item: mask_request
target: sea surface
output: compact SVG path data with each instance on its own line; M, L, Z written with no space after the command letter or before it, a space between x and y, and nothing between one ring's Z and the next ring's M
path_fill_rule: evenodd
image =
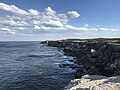
M60 68L59 67L58 63L61 61L61 57L63 57L64 56L62 51L61 51L57 48L53 47L49 47L43 44L40 44L40 42L0 42L0 90L63 90L66 85L70 82L70 80L74 78L73 73L72 71L68 69L64 69Z

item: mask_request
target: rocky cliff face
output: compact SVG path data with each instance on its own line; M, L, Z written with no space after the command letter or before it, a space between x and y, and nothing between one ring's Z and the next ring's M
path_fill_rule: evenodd
M77 57L77 65L82 64L88 72L88 74L97 74L107 76L113 76L120 75L120 42L119 38L118 40L111 39L113 40L103 40L99 39L101 40L88 40L90 41L86 40L87 41L83 40L79 41L78 40L76 41L72 40L66 41L68 40L54 41L47 41L43 43L47 43L50 46L55 47L64 48L63 50L65 54L65 55L69 55Z
M77 63L79 64L83 64L86 68L90 75L91 74L99 74L107 76L119 75L120 73L120 45L118 44L102 43L79 43L78 48L66 47L65 46L64 52L69 55L76 56L78 58Z
M65 90L120 90L120 76L112 77L108 77L96 75L83 75L81 79L77 79L71 80L71 81L68 86L65 87Z
M113 39L109 40L103 39L93 39L91 40L70 40L52 41L48 41L46 42L49 46L61 48L65 48L63 50L65 55L73 56L77 58L77 61L75 62L79 67L79 65L83 65L84 69L86 70L88 75L86 75L86 71L85 73L82 68L78 69L75 74L76 79L77 78L81 78L82 79L77 79L71 80L70 84L66 87L65 86L65 90L120 90L120 39ZM108 76L110 77L107 77Z

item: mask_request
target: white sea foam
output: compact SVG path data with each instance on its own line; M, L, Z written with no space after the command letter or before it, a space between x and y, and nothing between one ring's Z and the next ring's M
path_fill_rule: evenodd
M76 57L68 56L65 56L61 57L61 59L65 59L72 60L76 59Z

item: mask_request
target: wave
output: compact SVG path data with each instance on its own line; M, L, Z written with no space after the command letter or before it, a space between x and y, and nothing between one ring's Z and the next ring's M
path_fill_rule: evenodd
M52 55L48 54L40 55L33 55L35 54L31 55L21 56L14 60L21 61L32 60L32 58L42 58L49 57L53 57L55 55L51 54Z

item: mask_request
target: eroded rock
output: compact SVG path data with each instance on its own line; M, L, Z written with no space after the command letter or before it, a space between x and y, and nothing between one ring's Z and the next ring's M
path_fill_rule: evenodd
M112 77L108 77L97 75L83 75L81 79L77 79L71 80L71 81L68 86L66 86L64 90L120 90L120 76Z
M80 64L81 64L85 67L88 72L88 74L97 74L109 76L120 75L118 72L120 72L120 40L118 39L113 39L109 40L108 38L108 40L104 39L96 39L90 40L91 39L87 40L79 40L81 41L75 40L67 40L51 41L47 41L48 45L50 46L64 48L63 51L65 55L68 55L76 57L77 59L76 63L79 65ZM94 67L94 69L92 68L90 67Z

